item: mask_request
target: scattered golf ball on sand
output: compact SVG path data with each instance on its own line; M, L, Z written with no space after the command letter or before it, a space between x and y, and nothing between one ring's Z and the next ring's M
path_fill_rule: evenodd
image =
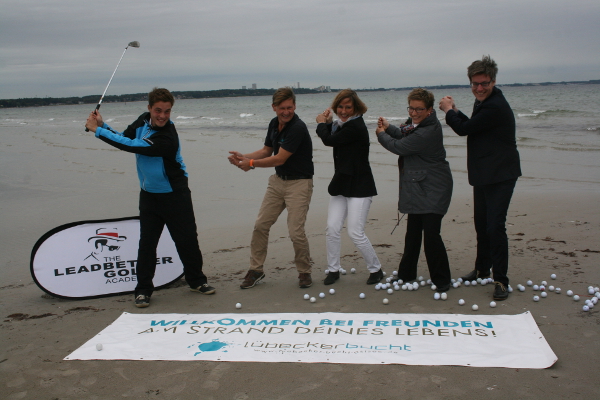
M534 295L533 297L533 301L536 302L538 302L540 298L538 297L540 296Z
M446 292L442 292L440 296L441 300L447 300L447 294Z
M463 305L465 304L465 300L463 299L459 299L458 304L462 306Z
M325 293L321 292L319 295L320 298L325 298Z
M391 295L392 293L393 295L394 290L390 288L387 290L387 293Z
M242 307L241 303L236 303L236 309L241 309Z
M359 296L360 299L364 299L366 297L364 293L360 293Z
M583 311L585 312L589 311L589 307L586 305L585 304L582 308Z
M306 294L302 297L306 300L309 300L310 298L311 297L307 294Z
M578 295L574 295L573 298L574 301L579 301L580 297Z
M552 278L553 280L557 278L556 274L551 274L550 278L551 276L551 280Z
M441 296L440 297L440 293L436 293L438 292L434 293L434 300L439 300Z
M329 293L332 295L336 294L335 293L335 288L334 290L333 288L329 290Z
M540 296L543 298L546 298L547 296L547 292L543 291L545 292L541 292Z
M496 306L496 302L492 301L491 303L490 301L490 306L491 308L495 308Z
M311 297L310 300L311 303L315 303L316 302L316 298L315 297Z
M566 292L567 296L573 296L573 291L571 290L569 290Z
M357 273L356 272L356 269L355 268L351 268L350 272L353 274Z
M383 302L384 305L387 305L389 302L390 301L386 298L384 298L382 302Z
M478 309L478 305L474 304L473 306L472 304L472 309L473 311L477 311Z

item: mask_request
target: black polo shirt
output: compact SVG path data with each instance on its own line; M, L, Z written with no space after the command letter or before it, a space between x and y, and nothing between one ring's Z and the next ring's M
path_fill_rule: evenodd
M273 118L269 125L264 145L274 149L274 154L277 155L281 147L292 154L283 165L275 167L276 173L283 176L301 176L312 177L314 174L314 167L312 159L312 141L309 132L305 123L295 114L291 121L286 124L281 132L278 129L279 122L277 117Z

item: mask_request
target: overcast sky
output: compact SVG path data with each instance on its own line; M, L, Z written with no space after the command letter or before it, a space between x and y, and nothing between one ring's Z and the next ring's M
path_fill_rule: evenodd
M130 41L139 40L141 47L127 50L107 94L145 93L155 86L163 86L173 90L206 90L247 87L272 88L289 85L313 88L324 84L337 88L405 87L467 83L466 67L484 54L490 54L499 64L498 84L600 79L600 0L411 0L161 0L2 0L0 15L0 98L85 96L102 93L124 49Z

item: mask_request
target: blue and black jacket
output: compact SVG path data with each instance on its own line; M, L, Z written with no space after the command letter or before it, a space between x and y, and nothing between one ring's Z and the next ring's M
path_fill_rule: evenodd
M168 193L189 187L186 169L180 151L180 144L175 126L171 120L163 127L155 129L150 124L150 113L143 113L137 120L127 127L123 133L116 132L108 125L104 123L103 127L98 127L94 136L119 149L136 154L136 165L141 188L145 191L152 193Z

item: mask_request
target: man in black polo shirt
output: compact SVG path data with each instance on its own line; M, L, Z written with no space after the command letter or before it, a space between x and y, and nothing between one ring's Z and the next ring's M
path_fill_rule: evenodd
M312 286L309 244L305 232L305 223L313 190L313 182L314 168L312 160L312 141L305 123L295 113L295 95L290 87L277 89L273 96L272 107L277 116L271 120L263 148L252 153L242 154L236 151L230 151L229 162L246 172L256 167L265 168L275 167L275 175L270 176L268 186L255 224L251 242L251 250L250 267L240 287L244 289L251 288L265 276L263 268L266 257L270 229L284 209L287 209L288 216L287 220L289 233L295 252L295 262L299 275L299 288L306 288Z

